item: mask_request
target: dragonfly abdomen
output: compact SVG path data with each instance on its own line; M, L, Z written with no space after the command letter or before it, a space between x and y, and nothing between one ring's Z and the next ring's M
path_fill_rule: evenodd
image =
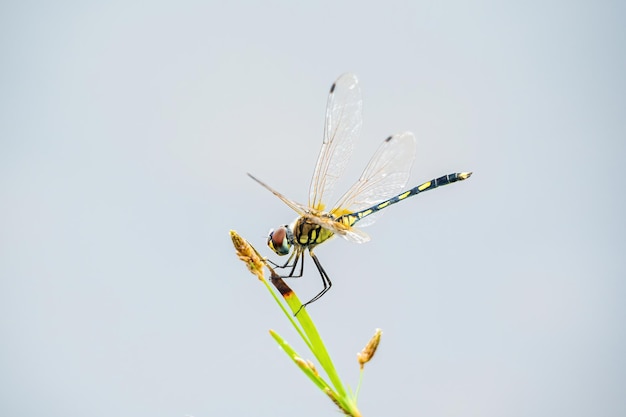
M344 215L337 219L352 226L360 220L389 206L410 197L426 191L430 190L459 181L465 180L471 176L472 172L466 172L462 173L456 173L445 175L419 185L413 188L391 198L366 209L357 212Z

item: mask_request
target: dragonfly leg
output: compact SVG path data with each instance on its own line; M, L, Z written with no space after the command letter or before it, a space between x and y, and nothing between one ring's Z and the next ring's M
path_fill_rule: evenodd
M272 266L276 268L283 269L289 267L291 267L291 263L293 260L294 256L296 253L297 252L293 252L289 257L286 262L282 265L279 264L267 258L266 259ZM297 264L297 259L296 262Z
M291 269L288 275L281 275L280 278L298 278L302 277L303 273L304 261L303 257L304 255L304 251L294 251L289 258L285 264L280 265L268 259L266 260L270 263L276 268L279 269L291 268ZM295 273L296 268L300 262L300 270L297 276Z
M271 264L272 267L277 268L283 268L287 265L280 265L268 258L266 258L266 261Z
M301 251L296 259L294 263L291 271L288 277L291 278L299 278L303 276L304 260L304 251ZM294 275L295 271L298 262L300 262L300 270L298 275Z
M303 304L302 305L296 314L297 315L300 310L310 304L316 301L322 297L331 287L332 283L315 254L310 250L309 251L310 255L314 262L317 268L320 273L324 287L321 292L314 297L310 300Z

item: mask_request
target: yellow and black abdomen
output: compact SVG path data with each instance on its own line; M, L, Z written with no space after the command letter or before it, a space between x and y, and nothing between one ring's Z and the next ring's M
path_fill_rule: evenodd
M373 206L355 213L348 213L341 216L336 219L347 225L352 226L360 220L389 206L407 198L432 189L459 181L465 180L471 176L472 172L466 172L462 173L455 173L446 175L421 184L389 199Z

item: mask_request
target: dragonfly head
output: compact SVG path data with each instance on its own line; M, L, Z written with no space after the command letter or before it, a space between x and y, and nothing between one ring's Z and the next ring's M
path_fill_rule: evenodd
M284 225L275 229L271 229L268 236L268 240L267 244L275 253L281 256L289 254L294 241L292 229L288 225Z

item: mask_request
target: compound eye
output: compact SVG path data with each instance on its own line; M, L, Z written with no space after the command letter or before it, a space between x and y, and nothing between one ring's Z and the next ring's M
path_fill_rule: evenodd
M270 230L267 243L270 248L277 254L282 256L288 254L290 250L291 246L291 235L289 229L285 226L281 226L274 230Z

